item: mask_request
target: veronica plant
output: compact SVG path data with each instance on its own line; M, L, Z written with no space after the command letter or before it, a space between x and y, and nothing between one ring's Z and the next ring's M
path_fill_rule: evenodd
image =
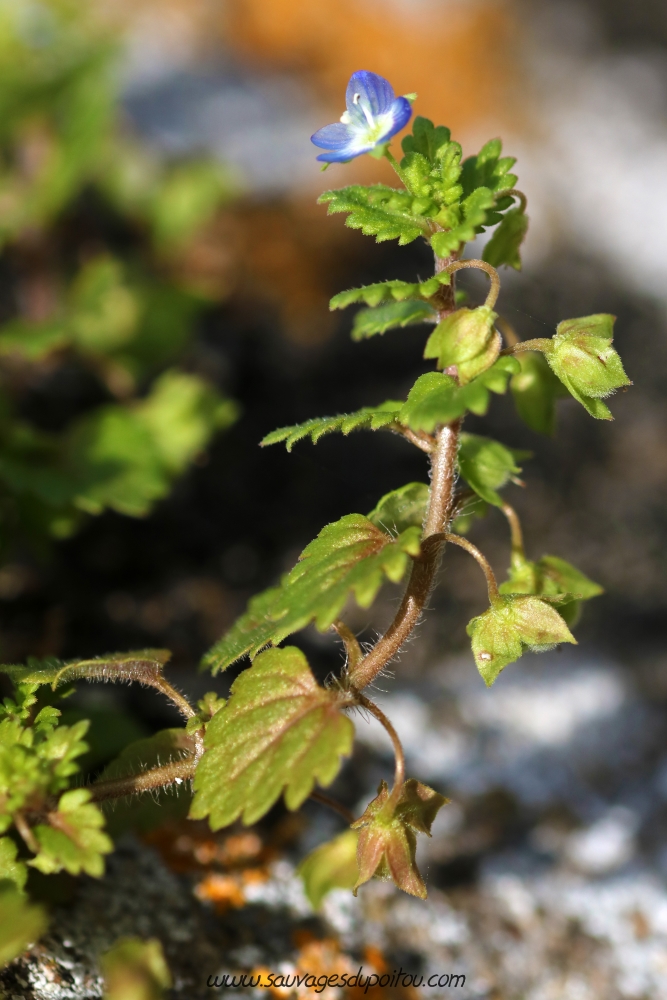
M332 885L356 888L373 877L388 877L407 892L423 898L427 891L415 862L416 835L428 833L445 796L406 774L402 746L392 723L365 692L403 648L423 614L447 545L462 547L479 565L487 584L489 605L467 625L475 661L487 686L527 649L537 651L575 641L571 631L582 603L602 589L564 560L550 554L533 561L525 552L519 519L501 491L518 477L522 454L499 442L463 430L467 413L486 414L492 395L511 391L520 415L533 430L552 433L556 397L570 393L595 419L612 419L603 399L629 382L612 344L613 316L597 315L564 321L553 338L521 342L497 313L500 265L520 268L520 248L527 229L526 200L497 139L466 160L448 129L417 116L398 162L385 143L409 116L410 108L381 77L356 72L350 82L345 120L315 134L313 141L328 148L327 162L379 149L395 167L402 186L350 186L320 195L330 213L346 213L346 224L380 240L397 239L401 246L423 238L434 251L434 275L423 282L387 281L338 293L330 303L333 310L360 303L351 335L358 340L414 324L431 324L423 355L435 365L419 377L405 398L271 432L261 444L285 443L288 452L299 440L358 430L391 431L422 452L431 478L401 486L382 498L369 514L351 513L326 526L276 585L252 599L246 612L205 656L204 666L215 674L248 657L250 662L233 683L227 700L208 694L195 708L173 689L162 673L169 653L146 651L66 664L54 662L4 668L17 686L14 698L6 700L0 730L0 815L13 836L0 841L0 874L22 891L27 864L42 870L98 873L110 844L103 830L99 802L192 781L191 818L208 820L215 831L237 821L256 823L283 795L287 809L296 810L310 797L338 809L350 828L304 860L302 874L315 906ZM51 692L80 678L135 681L155 687L176 704L186 724L153 737L155 767L136 770L137 761L152 757L145 740L140 755L131 746L97 783L74 790L69 786L85 744L85 724L61 726ZM395 771L391 788L385 783L358 818L321 791L332 783L353 746L353 713L361 708L379 720L394 744ZM370 649L364 651L342 617L349 597L368 609L385 581L406 586L392 625ZM282 642L311 623L322 632L335 631L347 657L341 675L325 686L318 684L303 652ZM486 557L465 535L477 513L496 507L510 526L511 562L507 580L499 584ZM486 301L474 307L457 306L455 277L464 267L482 270L490 280ZM481 260L464 258L466 243L493 228Z

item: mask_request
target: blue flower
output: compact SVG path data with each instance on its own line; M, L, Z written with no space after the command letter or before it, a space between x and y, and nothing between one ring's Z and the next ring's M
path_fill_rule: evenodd
M362 70L353 74L347 86L346 97L347 110L343 114L339 122L321 128L310 139L315 145L329 151L317 156L317 160L327 162L345 162L368 152L385 143L406 125L412 114L411 104L406 97L397 97L390 83L382 77L371 72Z

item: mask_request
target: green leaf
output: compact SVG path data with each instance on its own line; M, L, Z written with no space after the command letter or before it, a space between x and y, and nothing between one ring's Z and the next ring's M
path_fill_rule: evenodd
M170 660L171 654L170 650L149 649L139 651L113 654L86 660L76 660L65 663L55 658L30 663L26 666L0 665L0 673L8 674L15 683L42 685L50 685L53 690L62 685L80 679L128 682L149 683L159 677L165 664Z
M356 185L325 192L319 197L318 202L328 204L328 214L349 213L345 224L350 228L361 229L364 235L375 235L377 243L392 239L398 239L400 245L406 245L429 232L428 225L424 219L413 213L416 200L409 193L381 185L366 187Z
M512 377L510 385L517 413L532 430L549 435L555 434L556 415L556 399L565 394L561 384L542 355L536 352L523 352L516 356L521 370Z
M486 143L478 154L467 158L462 165L461 181L465 196L469 196L476 189L483 187L495 192L513 188L517 182L517 177L509 172L516 162L516 158L508 157L501 157L502 149L502 143L500 139L494 139Z
M180 164L172 168L154 193L149 209L154 238L161 247L172 249L190 241L203 226L211 219L218 208L230 198L233 188L229 172L220 164L210 159Z
M521 657L526 648L536 651L543 651L563 642L577 644L565 621L554 607L535 596L501 596L484 614L471 620L466 630L472 641L472 647L478 669L487 686L491 686L505 666Z
M412 283L396 279L344 291L337 294L330 300L330 310L345 308L358 302L373 307L377 306L384 302L396 301L401 302L407 299L423 298L428 299L437 293L441 286L451 284L451 276L447 273L442 273L429 278L426 282Z
M280 586L265 592L252 600L248 610L204 658L204 665L212 668L214 672L225 668L245 654L255 656L260 649L269 643L277 644L289 635L314 621L319 631L326 631L340 614L351 592L362 608L370 606L385 578L397 584L404 575L412 557L419 555L421 530L410 526L395 539L362 515L351 514L324 527L316 539L304 549L295 567L282 578Z
M428 485L417 482L412 482L383 496L374 509L368 516L369 520L377 527L385 531L399 534L411 526L421 528L425 519L430 493Z
M437 161L439 152L450 144L451 136L450 130L444 126L435 127L432 121L422 116L416 116L413 121L412 134L404 137L402 141L402 148L405 154L414 153L421 154L431 165Z
M400 423L416 431L433 431L438 424L448 423L456 419L465 412L465 403L461 397L456 381L452 376L437 372L428 372L418 378L408 395L406 402L398 412L397 418Z
M310 437L313 443L317 443L324 435L335 432L340 432L345 436L355 430L376 430L388 427L394 422L403 402L389 400L376 407L365 407L351 414L343 414L332 417L314 418L301 424L280 428L266 435L261 442L261 446L265 446L285 442L288 453L292 450L293 445L303 438Z
M33 830L40 847L40 853L28 863L45 874L51 874L64 869L72 875L83 873L100 878L104 871L104 855L113 851L113 843L102 830L104 818L98 807L90 801L91 793L87 788L78 788L64 793L60 798L57 811L49 813L48 824L37 825Z
M306 895L313 908L318 910L327 894L334 889L352 889L358 878L357 854L358 834L355 830L346 830L332 840L321 845L309 854L299 865L297 871L303 882Z
M416 832L422 832L431 835L431 827L437 813L448 800L427 786L412 778L404 783L398 804L392 809L387 785L384 781L380 784L377 797L370 803L362 817L353 824L353 829L359 829L357 856L359 875L354 888L355 895L358 888L373 877L391 878L401 890L423 899L427 896L426 888L416 864Z
M514 452L500 443L488 438L463 432L460 438L458 461L461 474L476 493L486 502L495 506L502 506L503 501L497 491L504 486L522 470L516 464Z
M18 852L16 843L9 837L2 837L0 840L0 890L7 887L6 883L10 882L14 884L15 888L20 891L24 889L28 874L26 866L23 862L17 859Z
M496 268L506 264L519 272L522 266L520 248L525 238L529 226L528 218L520 207L506 212L491 238L484 248L482 259Z
M464 244L474 239L478 232L482 231L485 225L490 224L489 210L495 206L495 199L491 191L485 187L479 187L470 194L462 204L463 219L445 231L435 233L431 238L431 246L438 257L444 258L460 252Z
M553 371L574 397L597 419L613 419L609 410L601 400L623 386L632 384L624 371L620 357L612 347L614 317L607 314L599 314L565 321L558 325L557 332L552 341L547 341L545 347L546 358Z
M29 945L38 940L47 928L46 914L41 907L28 904L20 893L10 886L0 886L0 968L19 956Z
M162 463L172 477L182 474L196 457L203 451L214 433L231 425L238 418L238 409L234 403L223 398L213 386L197 376L174 370L164 372L153 384L150 395L137 407L136 412L148 429Z
M360 310L355 316L351 335L353 340L358 341L383 333L390 329L425 322L434 321L437 315L435 309L427 302L409 301L395 302L379 307Z
M79 272L70 292L70 313L67 326L76 345L85 351L110 353L118 349L132 339L138 326L142 308L140 300L134 291L129 288L126 281L123 266L117 259L104 255L89 261Z
M59 320L40 323L29 322L24 320L14 320L3 325L0 331L0 355L18 355L30 361L39 361L56 351L61 350L69 345L71 338L64 324Z
M484 305L472 310L464 307L453 312L439 323L427 342L424 354L424 358L436 358L438 367L445 369L456 366L460 383L464 385L493 365L497 359L501 345L500 336L494 330L494 324L497 314Z
M254 823L269 810L284 790L286 807L296 810L311 793L317 780L324 788L333 781L340 768L341 758L350 754L353 738L353 724L341 711L341 693L318 686L302 651L293 647L269 650L258 656L252 667L242 673L232 685L230 698L224 708L213 716L205 736L206 750L197 769L194 781L195 794L190 816L196 819L208 817L213 830L230 824L240 816L245 824Z
M519 593L550 597L570 597L568 601L558 601L557 610L571 628L577 622L580 612L580 603L604 593L603 588L591 580L569 563L555 556L543 556L538 562L532 562L515 555L506 581L498 588L502 594Z
M105 985L104 1000L162 1000L163 992L172 986L172 979L164 955L161 942L157 939L142 940L132 937L126 937L118 940L108 952L101 956L100 963Z
M79 508L91 514L98 514L108 507L120 513L132 516L145 516L156 501L168 494L170 480L150 430L140 415L120 406L110 405L99 409L77 421L67 435L66 448L68 463L76 482L74 501Z

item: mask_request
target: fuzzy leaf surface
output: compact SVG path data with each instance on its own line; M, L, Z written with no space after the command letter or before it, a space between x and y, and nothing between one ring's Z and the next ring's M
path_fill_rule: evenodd
M482 148L479 153L466 159L462 166L461 182L466 196L470 195L476 188L485 187L492 191L497 192L513 188L517 182L518 177L510 172L516 161L514 157L502 157L502 143L500 139L493 139L486 143Z
M297 870L303 882L306 895L313 908L319 909L324 898L333 888L352 889L358 878L357 854L358 836L357 830L345 830L331 841L319 846L304 858Z
M561 322L552 341L547 341L546 358L553 371L573 396L597 419L613 419L609 409L601 400L621 387L632 384L625 373L620 357L612 346L615 317L608 314L598 314Z
M529 219L521 209L517 208L506 212L483 251L482 259L496 268L506 264L518 271L521 270L522 265L520 249L528 230Z
M26 683L40 685L50 685L54 691L60 686L80 679L145 683L160 675L164 666L172 656L170 650L154 649L146 649L141 651L111 654L87 660L77 660L64 663L54 658L26 666L0 665L0 672L8 674L15 683Z
M436 321L436 310L426 301L417 301L407 300L400 302L395 302L373 308L361 309L355 316L351 334L353 340L360 341L385 332L390 329L419 323Z
M310 794L317 782L325 787L333 781L339 770L342 757L350 755L353 738L353 723L342 713L340 694L317 685L303 652L293 647L267 650L258 657L252 667L242 673L232 685L229 701L211 720L205 736L205 750L194 779L195 795L191 810L192 818L208 817L213 830L229 825L240 816L245 824L254 823L269 810L284 790L287 809L296 810Z
M324 435L335 432L340 432L345 436L355 430L376 430L388 427L395 421L396 415L402 406L402 402L389 400L376 407L366 407L350 414L343 414L331 417L314 418L301 424L280 428L266 435L261 442L261 447L284 442L289 453L294 444L303 439L309 437L313 443L317 443Z
M417 200L407 192L377 184L370 187L356 185L325 192L318 199L318 203L328 204L328 214L347 213L346 226L355 229L360 229L364 235L375 235L377 243L392 239L398 239L399 245L409 244L420 236L428 233L428 226L425 219L419 217L415 210Z
M427 896L426 888L416 863L416 833L421 832L430 836L432 823L440 808L447 803L447 799L427 786L412 778L404 783L399 801L394 810L390 808L388 787L384 781L380 784L376 798L370 803L362 817L353 824L353 829L359 829L357 856L359 874L353 891L373 877L389 878L402 890L423 899Z
M564 642L577 644L564 619L552 605L537 597L518 595L505 595L481 615L473 618L466 628L472 642L472 647L478 669L487 686L491 686L505 666L521 657L526 648L536 651L542 651Z
M463 433L460 437L460 444L458 458L459 470L471 488L486 502L495 506L502 506L503 501L497 490L503 487L521 471L515 460L515 453L504 445L491 439L473 434Z
M455 224L443 232L436 232L431 239L431 246L438 257L444 258L460 251L465 243L472 241L475 237L486 225L490 224L490 211L495 205L495 197L487 187L479 187L471 193L461 205L461 220L452 220Z
M410 558L419 555L421 530L410 526L396 538L379 528L363 515L351 514L324 527L316 539L304 549L295 567L282 578L280 586L269 590L253 599L248 610L208 654L203 662L217 673L245 654L253 655L270 642L276 645L289 635L313 621L320 631L326 631L339 615L351 592L361 607L369 607L385 578L396 583L400 581L408 568Z
M410 299L428 299L435 295L443 285L449 285L451 281L451 276L445 272L430 278L424 282L414 283L396 279L369 285L340 292L330 300L330 310L342 309L357 303L362 303L371 307L375 307L385 302L400 302Z
M383 530L400 533L410 527L421 527L424 521L429 500L430 490L427 484L416 482L412 482L383 496L368 517L377 527Z
M598 596L604 592L602 587L590 579L568 562L558 557L546 555L536 562L514 557L507 580L500 585L499 589L502 594L520 593L551 597L569 597L569 600L558 602L557 609L570 628L577 623L581 602Z

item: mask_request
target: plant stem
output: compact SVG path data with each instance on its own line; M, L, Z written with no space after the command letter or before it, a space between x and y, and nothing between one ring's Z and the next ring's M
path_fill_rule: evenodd
M196 715L195 711L184 696L179 692L161 675L150 682L150 686L152 686L166 696L178 709L185 719L190 719Z
M459 270L472 268L483 270L488 276L491 282L491 286L484 304L488 308L493 309L497 301L500 290L500 279L497 270L489 264L484 261L476 259L468 259L453 261L442 268L442 271L452 274Z
M520 202L520 206L521 212L525 213L527 206L527 199L524 193L516 189L507 189L496 193L495 196L496 201L497 201L504 197L510 197L517 198Z
M406 590L395 618L383 636L349 674L350 683L357 689L365 688L397 654L414 629L422 614L433 586L442 547L444 526L450 521L453 504L460 420L441 428L436 435L436 445L431 457L431 484L430 499L422 539L422 552L414 561Z
M495 575L487 559L475 545L465 538L454 534L446 533L445 537L447 541L460 547L467 551L477 562L484 573L486 578L489 600L492 605L497 604L500 600L500 596Z
M356 692L357 702L378 720L385 729L391 739L395 756L395 770L393 787L386 805L387 810L393 810L399 800L405 780L405 756L400 739L393 725L377 705L366 697L360 692Z
M16 812L13 817L14 825L28 848L35 854L39 854L40 847L31 828L22 813Z
M310 798L330 808L338 813L346 822L350 826L355 822L356 816L346 806L319 790L315 790L310 793Z
M354 669L363 656L361 648L355 635L342 620L338 619L331 626L336 632L342 641L344 645L347 657L346 669L349 671Z
M389 146L385 150L384 155L391 165L404 185L407 191L411 194L413 193L405 175L400 165L389 149Z
M525 560L525 553L522 528L516 511L509 504L505 503L501 509L507 520L510 526L512 557L518 556L522 561Z
M537 338L531 340L521 341L501 351L501 355L505 356L526 351L535 351L547 353L553 348L553 341L549 338Z
M111 799L131 796L143 792L159 789L172 784L191 780L194 776L199 757L195 755L181 760L174 761L138 774L116 779L97 782L88 788L91 793L92 801L99 802Z

